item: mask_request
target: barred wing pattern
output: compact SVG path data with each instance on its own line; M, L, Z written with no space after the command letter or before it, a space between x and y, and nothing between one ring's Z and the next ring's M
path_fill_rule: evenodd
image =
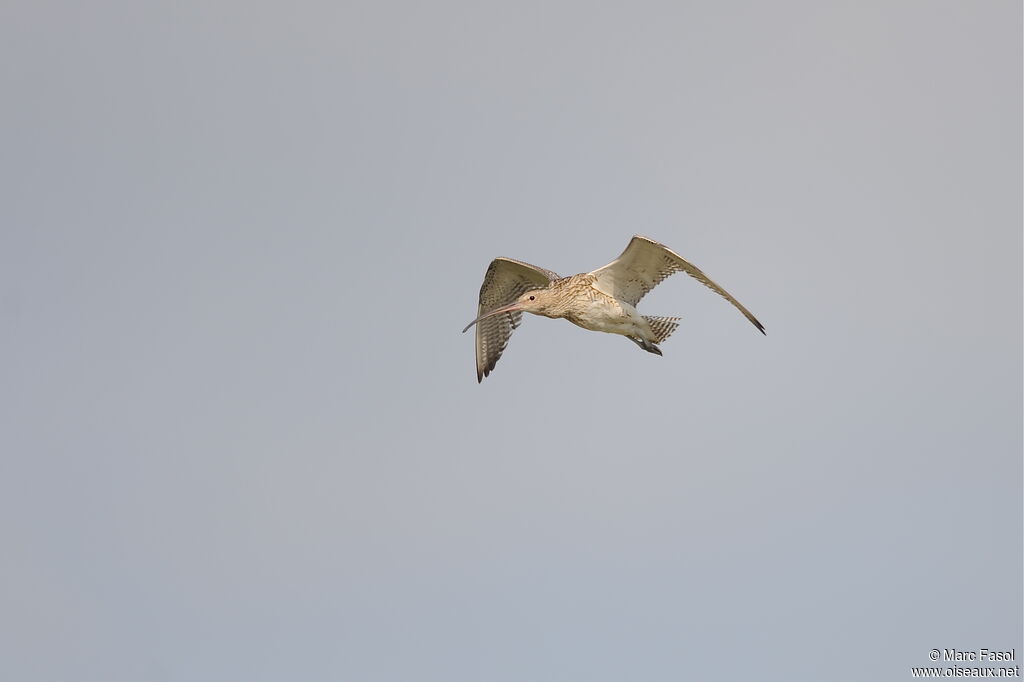
M607 294L636 306L644 296L667 277L678 272L684 272L720 295L733 305L764 335L764 327L744 306L697 268L663 245L651 239L637 235L631 241L620 257L611 263L590 273L597 278L596 287Z
M552 280L560 278L555 272L512 259L499 257L493 260L488 268L480 290L478 316L500 307L513 303L524 291L547 287ZM476 326L476 362L478 383L492 371L505 348L514 329L520 324L522 312L510 312L482 320Z

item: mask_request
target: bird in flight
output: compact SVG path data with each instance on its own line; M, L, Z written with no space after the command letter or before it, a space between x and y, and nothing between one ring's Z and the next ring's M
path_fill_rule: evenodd
M643 297L667 277L678 272L686 273L730 302L764 335L764 327L744 306L697 268L663 245L637 234L617 259L596 270L563 278L551 271L513 259L499 257L492 261L486 272L479 296L478 317L465 327L463 333L476 324L476 362L478 382L491 373L508 343L512 332L520 324L523 312L554 318L563 318L585 329L623 335L644 350L661 356L659 346L677 328L679 318L641 315L635 307Z

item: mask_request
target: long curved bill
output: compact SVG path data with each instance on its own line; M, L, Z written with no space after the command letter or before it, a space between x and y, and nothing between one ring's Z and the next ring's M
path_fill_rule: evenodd
M462 331L463 334L469 329L479 322L490 317L504 313L522 310L522 306L518 303L514 303L494 310L480 316L468 324Z

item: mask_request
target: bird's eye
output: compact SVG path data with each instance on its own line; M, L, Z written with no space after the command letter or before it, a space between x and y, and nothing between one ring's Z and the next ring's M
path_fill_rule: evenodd
M535 296L531 295L528 299L532 301L535 300Z

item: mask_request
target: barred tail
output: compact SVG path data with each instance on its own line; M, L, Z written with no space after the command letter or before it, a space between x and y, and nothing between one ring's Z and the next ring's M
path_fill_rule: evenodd
M678 326L679 317L642 316L647 321L656 337L655 343L661 343L666 339L675 331Z

